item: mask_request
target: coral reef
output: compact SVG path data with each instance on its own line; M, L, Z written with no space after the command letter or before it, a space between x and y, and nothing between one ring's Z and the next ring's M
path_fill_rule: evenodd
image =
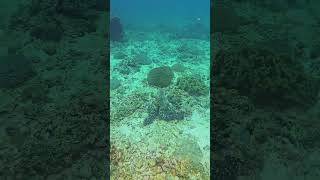
M177 63L175 64L170 68L174 71L177 72L184 72L186 69L185 65L184 67L183 64Z
M144 125L148 125L152 123L154 120L158 118L158 119L167 121L174 120L183 120L185 115L186 114L182 111L180 106L179 105L170 103L164 90L160 88L158 97L153 101L151 101L148 105L148 116L144 121Z
M305 72L303 65L299 62L292 59L287 56L279 56L267 50L249 48L245 48L235 52L220 51L215 57L216 61L214 63L215 70L213 71L217 78L218 83L226 87L238 89L241 94L246 95L254 100L257 104L270 104L279 107L289 107L293 105L305 106L307 107L313 104L318 93L319 87L318 80Z
M127 55L121 52L117 52L115 55L116 60L117 59L121 59L121 61L114 69L122 74L123 74L127 75L131 73L138 72L140 69L142 65L149 65L153 62L152 61L147 55L141 54L137 54L131 58L128 58Z
M199 96L204 95L208 93L209 89L205 84L201 78L197 76L181 76L183 77L179 77L176 84L177 88L181 89L189 93L190 95L195 96Z
M178 55L177 56L178 60L182 62L183 63L189 62L190 63L196 63L201 62L200 58L199 58L201 55L201 50L197 47L193 45L187 44L183 44L179 46L178 46L176 50Z
M115 70L121 73L121 74L128 75L131 73L134 73L139 71L141 65L130 59L124 59L113 69Z
M212 111L211 132L215 132L213 138L214 149L212 158L214 164L211 168L212 176L216 179L288 179L293 178L300 179L311 179L319 173L319 168L311 168L307 165L319 160L309 160L310 155L318 151L319 144L316 140L319 136L318 125L315 121L319 120L319 80L319 60L317 50L318 41L313 38L320 30L312 24L301 26L308 20L316 23L320 20L307 14L312 12L311 8L305 5L306 1L289 0L271 1L238 0L236 1L212 1L213 13L212 36L213 46L211 73L211 87L213 87L211 97ZM258 17L257 24L242 24L239 16L254 20ZM229 9L228 12L218 12L221 5ZM233 18L228 17L228 13L233 14ZM237 34L229 33L237 30ZM233 19L239 19L235 24ZM319 17L318 13L313 15Z
M110 110L110 117L112 120L111 124L112 123L116 123L119 122L125 118L130 116L131 115L136 111L140 109L144 105L147 100L146 94L144 93L134 92L134 93L119 99L112 99L111 104L112 108Z
M0 88L13 88L18 86L22 84L31 78L36 75L36 73L32 67L32 63L29 59L22 55L9 55L2 57L0 63Z
M0 117L2 125L0 129L2 135L0 157L3 164L0 168L0 179L106 179L108 171L108 159L106 150L108 149L107 127L108 121L107 114L109 107L107 100L107 68L106 64L107 54L106 50L108 39L99 33L92 33L98 24L95 19L103 13L96 11L99 1L67 0L55 0L51 1L39 0L25 1L10 19L9 26L5 30L8 34L8 55L1 55L0 70L0 86L7 86L0 88L0 95L2 100ZM7 46L7 39L2 45ZM100 20L107 22L107 18ZM79 36L85 37L81 40Z
M256 148L257 146L254 141L249 141L252 135L249 126L248 116L253 113L255 107L248 97L242 96L235 90L226 89L222 87L216 87L212 93L212 101L213 111L212 113L214 121L210 124L213 132L218 132L212 139L215 145L214 157L212 158L215 165L212 170L216 177L225 178L237 177L239 174L244 175L253 170L258 169L261 167L262 160L258 153L260 149Z
M31 28L30 32L31 36L38 38L45 41L60 41L63 35L63 29L58 25L52 22L48 22L50 23L44 23L37 26Z
M83 12L89 10L87 9L104 10L105 7L106 9L106 3L101 3L100 0L93 1L79 0L65 0L61 1L58 1L56 7L55 7L57 11L65 15L70 16L83 16ZM102 7L100 7L98 6L102 5Z
M160 88L168 87L171 83L172 80L174 76L174 74L170 67L166 66L161 66L163 67L159 67L152 69L148 74L148 78L147 76L148 83L150 86L154 86Z
M114 53L114 58L117 59L125 59L129 56L127 54L121 51L117 51L119 52Z
M140 53L136 55L132 58L132 60L135 64L142 65L149 65L153 62L152 61L147 55L143 53Z
M240 15L239 17L234 10L223 2L219 1L220 2L216 2L213 6L212 9L213 15L212 13L213 20L212 18L211 28L213 32L220 32L237 31L241 24L242 19L241 21Z
M166 96L169 102L173 104L174 106L178 107L182 107L184 104L186 102L191 98L188 93L183 90L180 89L176 87L172 88L171 88L166 91Z
M99 1L89 1L91 2L80 0L69 0L65 1L55 0L50 2L43 0L35 0L27 4L22 5L17 13L13 15L10 21L10 28L14 30L23 30L30 33L33 37L39 38L43 40L50 40L57 41L61 40L62 36L73 36L77 37L82 36L86 33L90 32L94 32L96 28L95 20L97 19L97 5L100 4Z
M46 108L41 108L41 112L38 112L33 104L33 109L26 109L23 125L16 127L17 134L24 133L23 143L19 145L19 151L14 151L14 156L18 158L15 162L8 159L4 161L5 165L1 167L1 172L6 172L5 175L13 177L16 179L24 179L29 177L42 176L59 173L65 169L75 165L77 161L83 161L82 158L86 156L89 152L93 153L91 157L85 157L91 162L96 161L89 169L102 167L101 163L105 165L106 159L100 156L105 152L97 149L107 149L105 135L106 127L103 125L106 120L106 115L103 103L99 100L106 96L95 97L98 93L87 95L82 96L82 100L76 100L69 104L67 108L62 109L58 107ZM97 176L102 177L105 170L101 169L93 173ZM97 157L102 158L100 162L94 160ZM89 174L87 178L93 175ZM42 118L40 122L38 118ZM42 106L46 106L44 103ZM99 106L103 106L101 109Z
M170 146L162 145L164 146L157 148L156 152L145 151L140 147L148 147L148 144L141 143L141 144L132 143L128 140L120 143L115 143L115 145L111 147L110 155L112 159L111 164L111 179L182 179L209 179L209 174L205 172L203 166L200 162L199 157L201 157L201 152L196 142L185 137L182 137L178 139L181 143ZM156 138L155 141L159 140L162 144L163 141L168 141L173 134L166 131L163 136L169 139L162 139ZM164 148L173 148L173 153L167 154ZM190 157L198 157L194 159ZM156 136L161 137L161 134Z

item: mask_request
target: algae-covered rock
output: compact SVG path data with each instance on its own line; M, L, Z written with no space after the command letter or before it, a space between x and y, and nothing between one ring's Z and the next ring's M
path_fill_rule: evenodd
M306 107L311 105L315 102L319 89L319 81L314 77L306 73L302 64L298 61L294 60L287 56L274 54L270 51L262 49L245 48L236 52L224 51L220 51L215 57L216 60L213 65L215 69L213 72L217 78L217 82L223 86L229 88L237 89L242 95L245 95L252 99L258 104L271 105L275 105L279 107L289 107L295 106Z
M160 88L168 87L171 83L172 80L174 76L174 74L170 67L166 66L162 66L162 67L155 68L150 71L147 78L148 82L148 83L150 86L154 86Z

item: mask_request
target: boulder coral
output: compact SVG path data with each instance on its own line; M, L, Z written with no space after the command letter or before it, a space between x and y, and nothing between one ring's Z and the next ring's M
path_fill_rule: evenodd
M151 70L148 74L147 81L148 79L148 84L155 87L162 88L168 87L171 83L172 80L174 76L174 74L170 67L166 66L161 66L163 67L158 67Z

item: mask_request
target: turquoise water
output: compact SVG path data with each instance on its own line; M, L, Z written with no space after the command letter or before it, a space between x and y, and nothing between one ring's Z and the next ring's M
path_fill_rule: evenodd
M138 0L134 2L111 1L110 34L112 40L110 44L110 98L111 124L110 128L111 134L111 179L209 179L210 153L210 101L209 97L210 63L209 17L210 13L210 1L161 1L155 2Z
M201 23L209 28L210 22L210 0L202 0L197 2L190 0L180 0L172 1L168 0L160 1L149 1L145 0L127 1L121 0L117 1L111 0L110 3L110 16L120 16L124 25L132 24L136 25L149 27L155 24L159 24L167 26L179 27L185 23L190 22L188 23L196 22L200 18Z

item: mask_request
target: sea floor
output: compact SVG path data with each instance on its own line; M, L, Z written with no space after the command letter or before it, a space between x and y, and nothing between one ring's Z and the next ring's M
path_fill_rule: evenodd
M183 72L174 72L174 79L171 85L164 90L167 91L175 87L177 78L188 75L194 75L201 76L209 90L209 69L210 65L209 56L209 40L172 38L169 33L128 31L126 42L111 44L110 51L111 70L110 77L120 80L121 86L111 91L111 125L110 129L111 147L111 179L209 179L210 153L210 127L209 92L202 96L189 96L181 101L188 101L190 112L183 120L169 121L158 119L151 124L144 127L144 120L148 115L147 107L153 96L157 94L158 89L154 87L149 86L146 81L148 73L152 68L163 66L172 66L178 63L183 64L184 68ZM118 71L120 62L130 58L137 52L141 52L146 54L153 62L147 65L142 65L138 71L124 75ZM176 51L182 46L187 46L196 50L199 56L185 61L181 61L181 53ZM120 51L127 55L122 59L117 59L113 56ZM122 116L112 116L123 109L129 109L127 113L123 113Z
M81 36L64 36L59 42L43 41L30 36L30 33L19 29L15 31L9 29L5 26L0 28L0 57L7 57L8 47L17 47L17 53L21 54L28 58L35 72L35 76L29 77L15 88L0 88L0 95L1 100L0 107L0 154L1 158L0 179L49 179L105 179L107 172L107 146L107 116L106 107L107 71L106 67L107 61L106 51L108 40L105 35L108 17L106 13L98 13L97 25L97 32L85 33ZM7 74L1 73L2 81Z

